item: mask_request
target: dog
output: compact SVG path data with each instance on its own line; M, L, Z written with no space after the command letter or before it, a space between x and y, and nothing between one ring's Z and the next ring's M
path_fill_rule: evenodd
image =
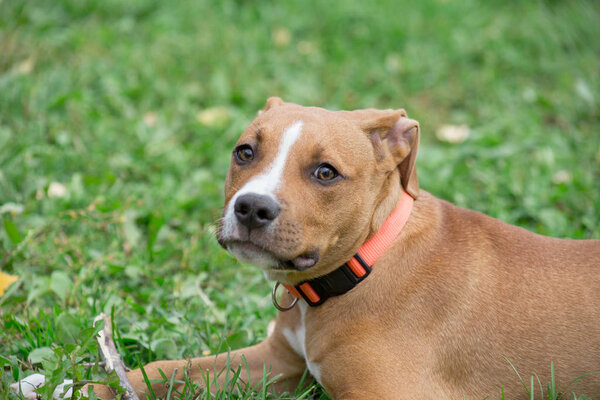
M218 242L237 259L260 267L268 279L286 288L274 302L280 310L273 331L263 343L228 353L182 361L157 361L144 366L149 379L161 379L160 369L169 378L177 368L176 378L182 380L185 368L196 382L212 371L241 366L241 378L254 384L261 380L265 369L278 377L273 387L276 391L294 391L306 369L333 399L475 399L503 397L509 399L529 398L529 377L536 375L544 386L553 379L560 391L600 395L600 376L591 373L600 370L600 240L567 240L541 236L473 211L462 209L419 189L416 167L420 128L402 109L335 111L297 105L273 96L236 143L225 185L225 206L217 232ZM139 392L147 391L141 371L130 371L129 378ZM94 388L101 398L113 397L107 387ZM154 390L159 397L167 391L165 384L155 383ZM570 380L588 374L569 386Z

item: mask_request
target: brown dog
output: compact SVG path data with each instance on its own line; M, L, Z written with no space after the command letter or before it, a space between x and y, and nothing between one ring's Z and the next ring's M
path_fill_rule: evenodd
M472 211L461 209L419 190L415 167L420 127L401 110L330 111L288 103L270 97L265 108L241 136L234 151L225 189L225 209L218 233L219 242L238 259L261 266L268 278L286 285L293 296L301 298L291 310L279 313L273 333L263 343L230 353L233 367L240 365L243 354L249 368L242 368L243 379L261 380L264 366L278 377L277 390L295 389L306 367L333 399L478 399L499 397L503 389L506 399L529 398L515 371L529 384L529 377L536 373L544 387L551 380L550 367L553 362L559 389L595 396L600 395L600 376L590 375L567 388L570 379L600 370L600 240L562 240L540 236ZM225 367L227 354L191 360L190 375L200 382L207 371ZM187 361L158 361L145 366L150 379L160 379L159 368L169 378L176 367L181 380ZM146 390L140 371L131 371L130 378L139 391ZM295 297L286 293L279 302L289 305ZM164 394L164 384L155 384L155 392Z

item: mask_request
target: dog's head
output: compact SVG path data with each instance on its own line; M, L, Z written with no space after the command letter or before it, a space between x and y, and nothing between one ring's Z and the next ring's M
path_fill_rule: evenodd
M238 259L262 267L269 279L292 284L327 273L347 261L368 237L376 231L396 205L402 187L415 198L419 194L415 165L419 136L418 122L407 118L405 110L379 110L333 111L287 103L278 98L269 98L265 107L243 133L233 151L231 164L225 185L225 206L217 234L219 243Z

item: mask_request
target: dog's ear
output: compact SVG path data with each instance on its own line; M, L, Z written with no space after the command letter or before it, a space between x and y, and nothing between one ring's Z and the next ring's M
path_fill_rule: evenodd
M407 117L405 110L401 109L399 110L390 110L380 111L368 118L362 121L361 125L364 130L368 132L375 147L376 153L379 152L384 157L389 152L398 168L400 173L401 183L405 191L409 193L413 198L417 198L419 192L419 188L416 169L416 161L419 142L420 128L418 122Z
M280 106L284 104L284 102L281 98L274 96L273 97L269 97L266 102L265 107L261 110L258 111L258 115L260 115L264 112L268 111L269 109L274 108Z
M419 142L420 130L419 123L415 120L403 116L394 124L386 138L389 149L397 162L401 177L401 182L406 192L416 199L419 193L419 187L416 169L416 164Z

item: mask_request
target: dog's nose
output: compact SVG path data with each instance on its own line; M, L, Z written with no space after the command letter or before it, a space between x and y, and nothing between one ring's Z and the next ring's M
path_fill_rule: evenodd
M252 229L267 226L279 215L280 208L276 201L268 196L256 194L245 194L238 197L234 205L234 210L236 217L240 223Z

